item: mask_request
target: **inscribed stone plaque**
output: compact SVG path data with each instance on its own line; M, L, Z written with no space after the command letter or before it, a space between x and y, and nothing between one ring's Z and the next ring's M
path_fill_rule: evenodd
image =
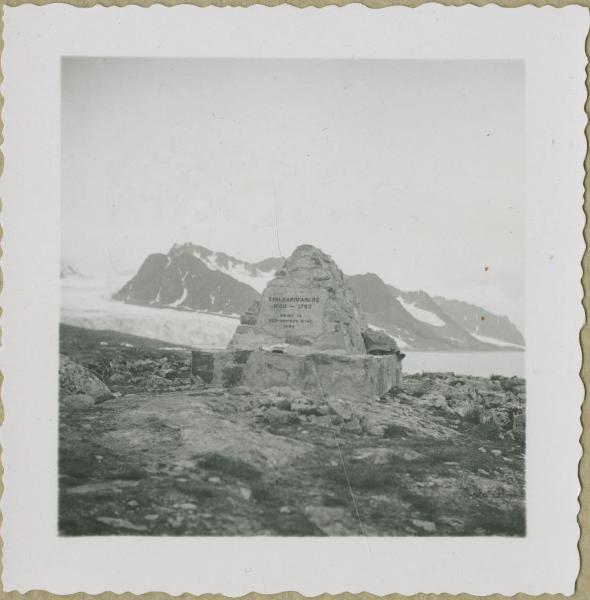
M305 290L284 291L271 286L263 294L257 328L265 331L277 337L284 338L291 336L303 336L309 338L313 338L321 335L324 329L323 323L325 306L328 295L327 290L320 288L313 288Z

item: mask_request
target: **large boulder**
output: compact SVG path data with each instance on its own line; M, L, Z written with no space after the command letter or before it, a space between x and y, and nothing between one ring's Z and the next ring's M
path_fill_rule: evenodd
M64 355L60 354L59 371L59 389L61 398L74 395L81 395L90 397L96 400L103 400L112 397L111 391L104 382L103 382L86 368Z
M61 406L70 409L85 409L94 407L97 404L94 398L85 394L73 394L61 396L60 401Z
M398 346L394 338L383 330L371 329L367 329L362 334L363 339L367 353L376 355L391 354L398 354L399 350Z

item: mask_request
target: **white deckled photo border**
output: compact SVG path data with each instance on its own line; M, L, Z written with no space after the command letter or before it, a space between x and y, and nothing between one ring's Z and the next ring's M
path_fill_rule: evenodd
M293 590L310 596L326 592L419 593L572 593L579 568L577 515L580 408L583 397L579 332L583 322L581 275L585 138L585 45L589 16L584 7L503 9L496 6L455 8L429 5L414 9L393 6L377 12L358 5L302 10L288 6L239 9L180 7L77 8L59 4L5 8L3 71L5 172L0 183L4 235L3 345L1 353L4 376L3 397L6 420L1 433L5 490L1 500L4 590L42 589L58 594L114 592L221 593L232 596L254 591L265 593ZM526 538L153 538L121 537L59 538L57 531L57 402L60 229L60 66L62 56L225 57L287 58L506 59L525 60L526 86L526 234L527 534Z

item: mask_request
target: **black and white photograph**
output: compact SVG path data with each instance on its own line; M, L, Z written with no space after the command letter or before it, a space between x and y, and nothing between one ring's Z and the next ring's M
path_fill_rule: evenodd
M526 536L526 385L525 368L524 62L517 60L343 60L64 57L61 66L61 235L59 356L59 532L61 536Z
M589 12L584 6L502 8L498 6L308 6L127 6L128 0L85 8L43 1L3 8L0 81L1 319L0 369L2 477L0 538L3 588L15 593L217 595L230 598L270 594L468 597L560 595L577 600L590 577L586 521L588 386L588 257L584 203Z

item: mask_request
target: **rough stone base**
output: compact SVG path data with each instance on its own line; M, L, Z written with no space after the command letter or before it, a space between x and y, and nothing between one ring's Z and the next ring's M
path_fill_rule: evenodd
M213 353L213 374L212 383L217 386L228 387L240 385L262 390L277 386L283 386L299 390L318 400L323 397L334 396L352 400L371 399L383 395L401 382L401 360L395 355L342 355L321 352L306 354L277 353L260 350L229 350Z

